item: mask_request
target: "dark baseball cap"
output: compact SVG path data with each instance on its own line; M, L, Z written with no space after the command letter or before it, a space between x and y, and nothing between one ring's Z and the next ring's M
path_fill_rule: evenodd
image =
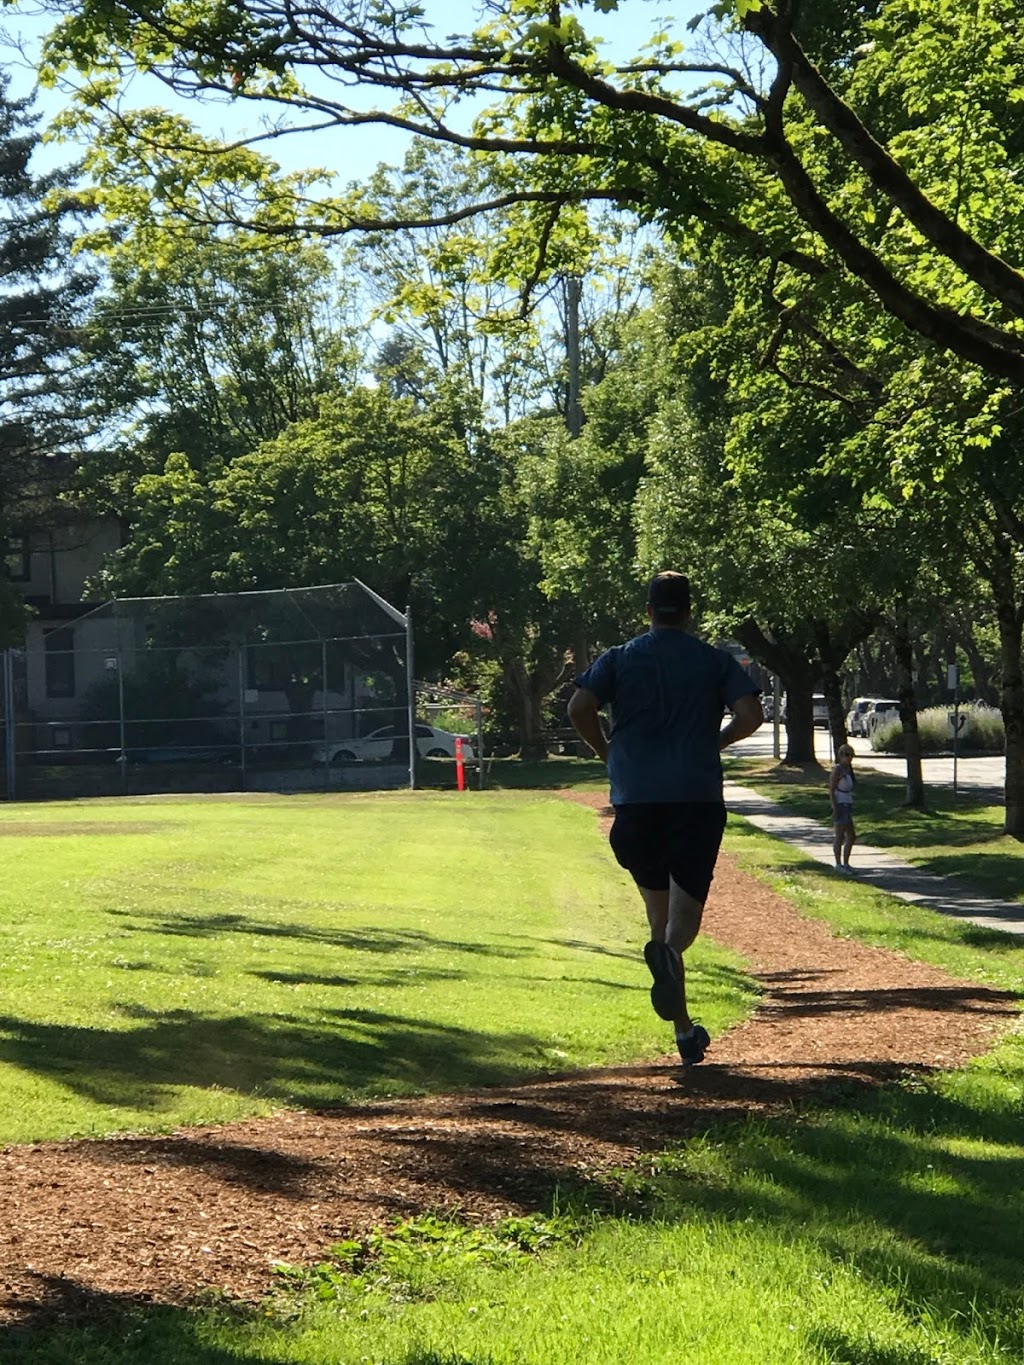
M664 571L651 578L648 587L647 602L654 611L660 615L683 615L689 612L691 608L690 586L688 578L684 575L673 571Z

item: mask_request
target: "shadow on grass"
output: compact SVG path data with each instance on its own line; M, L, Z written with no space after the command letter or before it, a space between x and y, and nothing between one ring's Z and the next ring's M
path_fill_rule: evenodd
M211 1340L216 1334L207 1327L212 1315L169 1306L144 1306L128 1297L87 1288L67 1278L38 1276L40 1302L33 1312L15 1326L0 1330L0 1359L7 1365L294 1365L296 1355L276 1355L268 1344L255 1310L223 1305L216 1313L229 1329L230 1346L222 1347ZM417 1347L389 1359L395 1365L488 1365L483 1357L470 1357L460 1353Z
M607 785L607 771L604 764L595 759L553 757L539 762L524 762L518 759L492 760L487 773L487 786L497 789L522 790L554 790L597 782Z
M0 1060L57 1083L97 1104L152 1113L157 1119L174 1105L176 1092L183 1088L223 1090L308 1108L347 1104L367 1096L464 1091L535 1080L551 1072L551 1034L524 1029L487 1033L433 1019L417 1019L343 1003L350 979L338 975L267 972L253 974L286 985L319 985L339 989L338 1004L310 1014L293 1011L214 1015L183 1009L150 1008L136 1003L116 1006L125 1026L109 1028L53 1023L0 1014ZM705 990L718 996L750 991L750 979L733 966L711 963L700 966ZM359 977L359 987L405 986L420 979L449 979L449 973L416 970ZM571 976L572 985L635 993L641 1011L647 984L638 967L636 982L618 982L580 974ZM520 980L534 980L558 990L560 979L526 974Z
M831 1107L802 1123L780 1120L752 1123L714 1134L695 1150L679 1149L663 1158L661 1172L648 1186L648 1216L753 1223L774 1228L781 1241L812 1242L834 1260L849 1263L888 1294L898 1291L909 1313L926 1304L939 1315L962 1320L965 1306L992 1331L1002 1315L1018 1350L1024 1343L1017 1309L1024 1242L1024 1151L1016 1085L992 1086L989 1108L963 1103L920 1082L861 1092L855 1106ZM890 1355L864 1353L859 1342L835 1360L887 1362ZM1024 1080L1018 1068L1011 1082Z
M955 884L969 883L974 890L998 898L1019 898L1021 886L1024 882L1024 857L1021 853L991 851L983 853L966 852L955 854L934 852L916 864L928 874L950 879ZM1020 900L1021 912L1024 915L1024 900Z
M151 1011L133 1005L122 1013L135 1024L122 1029L99 1029L0 1016L0 1060L55 1081L99 1104L150 1111L158 1117L173 1101L173 1092L181 1087L216 1088L307 1107L347 1102L355 1095L420 1092L494 1085L538 1073L550 1040L525 1031L495 1035L363 1009L335 1009L324 1012L316 1022L292 1014L211 1017L183 1010Z
M203 1315L180 1308L143 1304L130 1296L106 1292L60 1276L36 1276L36 1296L14 1325L0 1328L0 1359L7 1365L258 1365L289 1365L282 1357L276 1357L256 1344L251 1353L235 1344L226 1349L204 1340ZM230 1312L237 1327L254 1315L233 1307Z
M856 820L865 840L879 847L948 848L1004 842L1011 858L1020 843L1004 833L1001 805L989 791L968 791L960 794L955 801L947 790L931 788L925 793L928 804L924 810L905 806L905 784L884 774L860 773L856 793ZM733 780L751 785L791 813L820 823L826 830L831 828L827 783L800 771L777 768L754 771L740 769L729 773ZM1022 862L1017 852L1018 874Z
M933 1352L913 1345L901 1346L886 1346L872 1340L868 1334L856 1336L849 1332L827 1327L811 1334L811 1342L831 1365L934 1365L936 1358Z
M426 1173L457 1191L487 1190L525 1208L581 1206L605 1212L619 1207L635 1220L769 1228L781 1244L813 1245L822 1262L846 1265L910 1317L922 1312L960 1322L966 1306L1014 1348L1020 1346L1019 1268L1024 1252L1024 1168L1018 1096L1024 1064L1010 1061L1001 1075L977 1081L990 1086L981 1104L943 1093L915 1076L882 1090L863 1083L896 1075L882 1063L862 1064L857 1084L840 1068L811 1068L802 1121L791 1112L794 1086L765 1067L762 1075L734 1075L724 1068L701 1068L677 1091L664 1091L657 1107L635 1112L619 1083L628 1070L656 1077L663 1067L622 1069L575 1078L572 1106L558 1092L506 1091L471 1099L469 1112L489 1123L486 1140L466 1141L438 1110L436 1125L398 1128L388 1107L364 1105L348 1116L364 1135L381 1116L376 1138L393 1153L383 1169ZM163 1308L135 1315L128 1301L80 1291L65 1280L46 1281L47 1297L13 1340L23 1350L0 1355L18 1365L120 1365L143 1360L149 1365L241 1365L275 1356L247 1353L243 1314L231 1356L207 1345L195 1318ZM207 1151L186 1139L137 1139L105 1145L112 1161L150 1161L161 1154L183 1165L204 1165L225 1180L237 1179L234 1164L250 1165L252 1152L227 1145ZM613 1183L581 1166L572 1135L591 1131L659 1157ZM817 1331L835 1347L831 1360L908 1365L916 1358L823 1325ZM273 1153L261 1173L262 1189L312 1181L320 1196L318 1171L291 1157L277 1171ZM750 1114L773 1102L780 1117L751 1121ZM97 1316L108 1318L89 1331L76 1325ZM570 1144L559 1147L553 1132L568 1131ZM49 1325L56 1314L63 1318L59 1336Z
M234 934L247 938L286 939L367 953L391 954L439 950L515 960L529 955L530 949L470 940L449 940L418 930L387 930L365 924L348 929L263 919L239 913L165 912L115 909L108 912L114 917L130 921L126 929L178 937L205 939Z

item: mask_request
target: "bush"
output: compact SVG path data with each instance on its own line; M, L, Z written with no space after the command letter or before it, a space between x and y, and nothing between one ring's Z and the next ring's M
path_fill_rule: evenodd
M971 703L961 707L960 711L965 720L960 735L960 746L964 749L995 753L1003 752L1005 745L1003 721L999 710L980 703ZM952 747L948 718L951 707L928 707L917 714L922 753L948 753ZM872 751L899 754L905 753L903 730L899 719L894 719L876 727L871 737Z

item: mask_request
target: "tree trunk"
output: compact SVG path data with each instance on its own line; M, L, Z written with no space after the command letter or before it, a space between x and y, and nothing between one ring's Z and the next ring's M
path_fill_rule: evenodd
M517 655L502 660L502 673L513 699L517 720L519 757L524 760L533 761L545 759L549 753L543 736L542 713L542 698L532 684L531 674L522 655Z
M821 663L822 689L828 712L828 724L831 737L833 754L837 754L840 747L848 739L838 669L842 662L841 658L836 662L827 625L821 622L816 632L818 639L818 651Z
M783 762L788 765L804 765L817 763L814 746L813 707L813 682L806 676L786 678L785 674L780 674L786 684L786 723L787 746Z
M735 638L748 652L780 679L786 694L786 729L787 745L783 763L789 765L803 765L815 763L812 696L815 671L813 662L795 645L765 631L749 617L735 629Z
M1018 606L1014 570L1014 548L1008 537L998 532L990 586L993 592L1000 639L1001 669L1001 706L1005 735L1005 808L1004 833L1024 839L1024 673L1022 669L1022 626L1024 622L1024 610Z
M913 646L906 607L901 607L897 612L893 634L897 679L897 693L906 757L906 795L904 804L909 807L923 808L925 804L925 792L921 756L921 748L913 674Z
M557 657L553 654L530 665L521 654L501 659L503 677L512 694L516 710L519 734L519 755L522 760L532 761L545 759L549 752L544 738L543 727L543 704L546 697L570 675L571 664L566 664L564 653Z

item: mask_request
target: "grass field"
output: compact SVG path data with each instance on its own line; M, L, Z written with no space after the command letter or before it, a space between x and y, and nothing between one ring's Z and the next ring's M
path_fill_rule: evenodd
M74 803L4 809L0 832L7 870L0 893L0 1143L223 1120L284 1105L324 1106L356 1098L454 1089L654 1054L671 1046L648 1018L642 908L627 878L615 867L590 811L542 794L397 795ZM735 959L702 944L694 986L710 1028L719 1029L749 1008L753 997Z
M0 1042L5 1123L24 1111L64 1132L177 1122L185 1110L216 1117L273 1104L447 1087L650 1052L653 1032L636 954L643 937L633 890L613 865L590 812L536 792L497 791L485 795L89 804L4 811L0 826L13 875L3 889L0 959L6 996ZM879 1090L850 1104L717 1130L609 1179L602 1196L488 1230L423 1218L360 1244L343 1244L318 1267L283 1275L277 1294L254 1310L215 1302L195 1311L119 1309L94 1326L48 1325L0 1337L2 1365L602 1365L1000 1365L1024 1361L1024 1044L1018 1035L965 1071ZM727 837L740 861L841 931L1024 993L1024 944L895 903L867 887L843 883L739 822ZM753 998L741 964L702 941L698 992L714 1030L747 1011Z

